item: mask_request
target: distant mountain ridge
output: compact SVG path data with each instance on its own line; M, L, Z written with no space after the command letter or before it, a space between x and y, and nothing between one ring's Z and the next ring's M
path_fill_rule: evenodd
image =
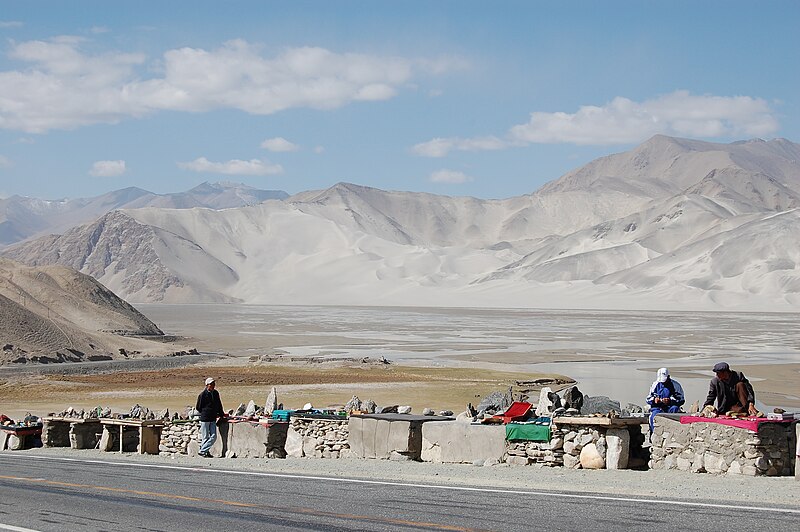
M211 183L205 182L185 192L164 194L157 194L135 187L130 187L91 198L81 198L69 200L47 200L18 196L0 199L0 248L39 235L50 233L61 233L64 229L95 220L106 213L116 209L154 207L187 209L198 207L221 209L255 204L272 199L282 200L289 196L284 191L262 190L235 183Z
M389 191L341 182L326 190L302 192L283 200L221 210L147 208L116 210L88 225L12 247L5 254L28 264L66 264L93 276L130 301L238 301L269 304L348 304L525 307L752 309L796 310L800 297L800 145L782 139L721 144L657 136L630 151L599 158L526 196L496 200Z

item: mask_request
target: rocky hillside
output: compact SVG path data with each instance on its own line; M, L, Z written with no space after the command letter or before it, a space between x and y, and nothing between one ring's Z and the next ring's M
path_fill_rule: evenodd
M122 351L147 349L148 342L142 339L149 337L158 338L164 335L159 328L129 304L90 277L63 266L30 267L5 259L0 260L0 363L45 362L99 360L123 356ZM154 352L164 351L163 344L154 344Z

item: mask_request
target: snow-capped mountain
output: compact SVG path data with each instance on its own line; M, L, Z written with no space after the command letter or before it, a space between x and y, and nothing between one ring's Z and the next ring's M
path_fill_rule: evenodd
M117 210L88 225L13 247L6 255L29 264L66 264L93 276L129 301L236 301L283 304L357 304L530 307L795 309L800 302L800 211L800 145L782 139L721 144L656 136L631 151L600 158L525 196L498 201L383 190L343 183L322 191L304 192L286 199L224 210L146 208Z

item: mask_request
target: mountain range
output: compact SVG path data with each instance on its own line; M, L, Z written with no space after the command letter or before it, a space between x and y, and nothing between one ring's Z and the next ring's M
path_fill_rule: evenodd
M88 224L11 246L4 255L30 265L63 264L90 275L131 302L238 302L268 304L315 304L667 309L796 310L800 300L800 145L784 139L753 140L721 144L658 135L630 151L603 157L571 172L528 195L498 201L381 190L342 182L328 189L219 209L217 204L183 209L153 204L110 210Z
M133 186L96 197L58 200L45 200L15 195L4 199L0 198L0 248L31 238L95 220L108 212L116 209L154 207L187 209L197 207L220 209L256 204L268 199L285 199L289 195L282 191L260 190L240 184L226 183L211 184L206 182L186 192L166 194L156 194Z

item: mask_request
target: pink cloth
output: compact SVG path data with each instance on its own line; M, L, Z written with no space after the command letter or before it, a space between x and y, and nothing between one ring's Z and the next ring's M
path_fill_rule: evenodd
M681 416L679 421L683 424L687 424L699 422L716 423L746 429L756 433L759 423L791 423L793 420L771 420L765 417L759 418L746 418L740 419L721 417L713 418L709 418L694 416Z

